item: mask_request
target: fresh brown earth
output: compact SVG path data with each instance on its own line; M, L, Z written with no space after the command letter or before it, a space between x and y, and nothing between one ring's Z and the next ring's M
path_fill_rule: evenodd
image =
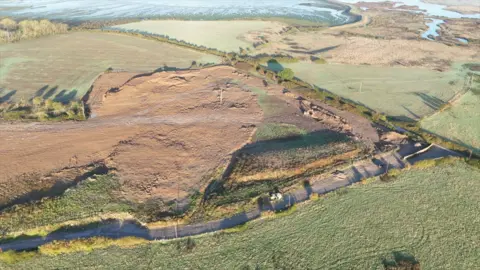
M316 121L302 115L299 101L282 93L282 87L272 84L265 86L263 80L226 66L219 66L200 70L165 72L144 75L129 73L105 73L95 82L88 102L92 118L83 122L41 123L0 123L0 135L3 139L0 154L0 163L4 169L0 174L1 196L0 205L4 205L16 198L34 190L49 189L61 180L66 186L76 177L73 172L84 173L88 168L84 166L93 163L104 164L119 175L123 198L137 202L143 202L150 199L159 199L165 202L178 198L185 199L193 192L204 188L215 169L229 161L232 153L249 141L256 127L262 122L295 124L300 128L313 132L317 130L337 130L370 142L379 141L375 128L360 121L351 115L342 115L338 121ZM266 94L272 108L260 108L256 92L250 89L262 89ZM52 174L59 177L45 177ZM275 109L273 115L270 109Z
M238 82L261 86L261 80L232 75L233 68L225 67L216 67L197 71L157 73L151 76L140 77L130 81L116 92L108 93L99 105L99 97L105 92L107 84L120 85L132 74L113 73L104 75L96 82L92 94L94 118L84 122L13 124L4 123L0 125L0 137L3 137L0 159L3 168L10 168L1 172L0 182L9 188L3 189L1 204L29 190L52 186L52 182L37 183L22 175L35 173L41 175L67 167L78 166L101 161L118 171L126 197L138 201L158 196L167 201L177 197L177 192L183 198L187 196L191 190L201 188L202 177L212 170L234 150L246 142L254 130L254 126L262 120L262 113L252 92L244 91L238 84L228 83L235 78ZM220 89L224 89L223 102L220 104Z

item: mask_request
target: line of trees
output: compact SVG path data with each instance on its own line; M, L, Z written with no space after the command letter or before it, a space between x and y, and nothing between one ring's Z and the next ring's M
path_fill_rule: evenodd
M17 23L16 21L9 18L5 18L0 21L0 42L5 43L11 42L15 42L23 39L27 39L36 38L42 36L64 33L68 31L68 24L50 22L49 20L24 20Z

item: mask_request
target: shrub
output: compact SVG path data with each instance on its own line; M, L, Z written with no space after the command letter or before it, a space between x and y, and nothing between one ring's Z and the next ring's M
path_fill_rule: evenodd
M283 80L289 81L293 79L294 78L294 74L293 70L289 68L286 68L284 69L278 73L278 76Z
M42 36L56 34L60 33L64 33L68 31L68 25L61 23L53 23L47 20L26 20L22 21L17 24L14 20L7 18L0 20L0 29L6 30L4 31L4 35L0 36L0 41L7 42L13 42L24 39L34 38Z
M60 102L56 102L50 99L44 100L40 97L36 97L29 103L22 101L12 104L0 110L0 118L7 120L24 120L26 119L43 121L48 120L84 120L86 119L84 107L83 103L79 101L73 101L67 105Z

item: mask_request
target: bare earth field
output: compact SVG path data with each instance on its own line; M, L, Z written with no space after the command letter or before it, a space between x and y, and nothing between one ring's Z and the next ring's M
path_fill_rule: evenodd
M68 34L52 36L10 44L0 46L0 55L2 60L0 64L0 96L1 102L7 101L6 96L12 100L29 99L35 96L42 96L46 98L53 98L63 101L82 97L89 88L97 76L108 68L141 72L148 72L165 66L180 68L189 68L193 60L198 63L221 62L218 57L191 50L149 40L128 36L96 32L74 32Z
M240 20L226 21L187 21L165 20L158 21L143 21L114 26L114 28L125 30L137 31L163 35L180 40L195 44L217 49L221 51L229 52L233 51L238 52L241 46L243 49L252 48L253 43L261 41L260 36L267 35L274 35L280 32L287 26L283 23L270 21L244 21ZM245 40L245 35L255 36L255 40Z
M311 106L282 93L282 87L276 84L265 86L264 80L240 72L232 67L218 66L199 70L161 72L150 75L137 75L130 79L134 73L105 72L95 81L88 103L91 109L92 118L82 122L40 123L0 123L0 136L5 143L0 150L0 163L9 169L0 174L1 205L35 190L48 190L59 182L71 180L75 172L86 172L88 164L103 164L119 176L121 197L136 202L158 199L164 202L185 199L205 187L218 167L225 166L231 160L231 154L253 139L256 127L262 127L264 132L274 132L266 137L259 133L255 138L274 139L289 127L310 135L295 140L289 144L281 143L286 152L296 154L292 148L303 146L305 154L315 159L326 158L334 153L354 157L360 150L355 150L347 137L365 141L371 148L379 139L376 129L355 115L346 113L337 118L333 113L327 117L316 107L311 110L317 121L301 114L300 106ZM250 148L261 153L281 142L273 140L272 142L253 143ZM320 150L312 152L308 141L314 142ZM330 150L336 141L345 148ZM329 164L336 160L327 160Z
M254 78L248 80L231 74L235 69L224 66L186 73L178 72L164 72L131 80L118 91L107 94L100 103L97 98L93 111L95 118L84 122L17 124L4 123L0 125L0 136L2 140L0 162L6 170L2 170L0 181L3 203L20 193L54 184L49 182L37 183L25 175L33 174L43 175L67 167L80 166L99 161L105 162L110 168L116 169L121 177L123 190L129 199L140 201L157 196L167 200L177 197L177 191L181 198L187 197L191 190L200 190L203 176L213 169L234 150L242 146L251 137L255 125L262 121L262 112L257 103L255 94L244 90L236 84L230 83L233 75L239 82L258 86L262 85L262 81ZM105 85L104 81L110 81L116 73L104 74L95 85ZM96 92L105 90L104 86L93 89L93 96L100 97ZM220 104L220 89L224 89L223 102ZM121 81L127 76L120 76Z

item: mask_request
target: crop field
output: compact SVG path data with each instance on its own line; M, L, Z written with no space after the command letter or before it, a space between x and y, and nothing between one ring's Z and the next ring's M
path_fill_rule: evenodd
M213 21L187 21L165 20L161 21L143 21L114 26L118 29L143 32L168 36L177 40L181 40L201 46L205 46L209 48L214 48L219 50L228 52L233 51L238 51L241 46L243 49L252 48L252 43L245 40L245 34L253 34L262 35L262 32L267 31L271 33L280 32L285 25L281 23L269 21Z
M477 82L470 91L465 94L450 107L445 110L426 118L421 121L421 127L430 132L446 138L465 146L475 152L480 153L480 124L479 120L480 112L480 82Z
M434 112L456 95L463 90L465 75L463 71L457 68L444 72L439 72L421 68L382 67L345 65L341 64L320 64L300 62L281 64L287 68L291 68L297 77L322 88L378 111L401 118L417 119Z
M216 63L220 61L218 57L166 44L134 37L115 34L88 32L78 32L48 37L0 46L0 101L29 99L35 96L42 96L46 98L53 98L59 101L65 101L82 97L90 87L97 76L108 68L121 69L137 72L148 72L165 66L180 68L188 68L194 60L198 63Z
M478 247L480 231L478 211L480 180L480 171L462 162L426 169L412 169L400 175L392 182L375 182L365 185L358 185L300 207L290 215L247 224L235 233L221 233L195 238L189 249L182 248L186 240L156 243L125 249L114 247L89 253L76 253L54 256L36 256L29 260L12 265L0 265L4 269L28 269L33 265L41 269L85 268L106 269L155 269L278 269L283 267L289 269L383 269L384 260L388 262L395 257L415 257L423 269L475 269L480 263Z

